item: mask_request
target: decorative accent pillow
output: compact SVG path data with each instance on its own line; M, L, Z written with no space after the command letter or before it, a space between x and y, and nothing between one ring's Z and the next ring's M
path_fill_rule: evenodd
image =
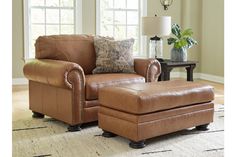
M114 40L114 38L109 36L104 36L96 35L98 36L94 36L94 42L96 37L96 39L101 39ZM99 50L99 47L96 47L94 43L95 50L96 54Z
M98 37L94 37L94 43L96 54L96 67L93 71L93 74L102 73L134 73L133 57L132 52L133 54L133 48L134 40L133 38L124 40L113 40L105 38Z

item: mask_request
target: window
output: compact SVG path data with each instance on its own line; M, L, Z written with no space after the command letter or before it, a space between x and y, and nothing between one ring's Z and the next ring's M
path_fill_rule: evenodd
M24 37L25 35L25 59L34 58L35 54L35 50L34 45L37 38L42 35L46 35L69 34L76 34L81 32L81 15L82 11L81 0L24 0L24 11L25 23L24 28L25 32Z
M145 46L144 42L145 38L141 36L141 17L146 15L146 5L145 0L97 0L97 29L96 31L98 35L107 36L111 36L117 39L131 38L131 37L135 39L134 47L133 48L134 52L134 56L140 56L144 55Z

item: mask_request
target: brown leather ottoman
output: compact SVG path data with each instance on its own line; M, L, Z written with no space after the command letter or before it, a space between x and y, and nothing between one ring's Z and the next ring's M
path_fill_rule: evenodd
M102 88L99 92L99 102L101 106L98 115L99 127L104 131L102 136L109 137L119 135L127 138L131 140L130 147L135 148L143 148L145 145L144 140L157 136L196 126L196 129L202 130L206 130L209 123L213 122L214 106L212 101L214 98L213 88L210 86L198 83L176 80L174 81L168 81L148 83L143 83L112 87L108 87Z

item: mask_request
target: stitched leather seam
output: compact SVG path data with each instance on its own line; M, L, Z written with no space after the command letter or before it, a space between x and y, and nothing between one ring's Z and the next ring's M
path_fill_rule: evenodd
M79 122L82 123L83 121L83 112L84 114L83 110L82 112L85 101L85 97L84 90L85 83L84 83L85 81L83 75L84 75L82 69L72 68L67 74L66 78L65 82L66 81L68 86L71 87L72 87L72 92L73 90L72 97L72 106L73 104L72 110L75 110L71 112L74 112L74 116L76 116L76 113L77 112L79 112ZM79 75L79 85L80 83L79 88L81 89L75 89L75 81L74 83L72 79L71 81L69 77L68 77L71 72L72 74L72 71L77 71ZM75 90L79 90L79 101L78 103L80 104L75 104L75 97L78 95L75 95ZM79 105L78 108L79 111L78 111L74 109L73 108L77 105ZM76 119L76 117L75 118L73 116L73 123Z
M194 114L202 112L207 112L214 111L213 107L212 109L208 109L196 111L182 114L174 116L169 117L156 120L149 121L145 122L137 123L141 125L143 124L146 124L160 121L165 120L176 118L186 115L186 116L192 114Z
M91 83L92 85L96 85L97 86L101 84L105 84L114 83L120 83L127 82L128 80L128 84L130 81L132 84L132 81L141 81L144 79L142 78L133 78L129 79L124 79L117 81L110 81L95 83Z
M148 82L152 82L157 81L157 79L161 72L161 68L160 63L156 60L152 60L149 64L147 68L146 75L146 81ZM151 68L152 66L156 66L157 68L158 69L156 74L152 74L151 72ZM154 75L154 80L152 80L152 75Z

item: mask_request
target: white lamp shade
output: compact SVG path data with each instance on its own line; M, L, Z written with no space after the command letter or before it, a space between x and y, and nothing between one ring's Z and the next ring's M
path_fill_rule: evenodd
M142 17L142 33L143 35L152 36L156 36L161 37L170 35L171 31L171 17L169 16L156 16L154 17Z

